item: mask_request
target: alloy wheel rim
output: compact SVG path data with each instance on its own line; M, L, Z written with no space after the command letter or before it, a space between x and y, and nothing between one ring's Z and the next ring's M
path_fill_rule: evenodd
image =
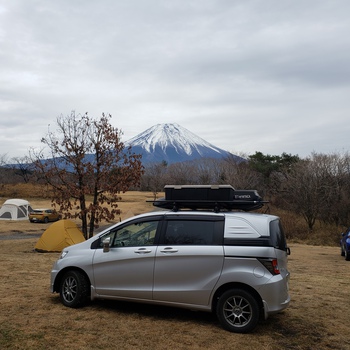
M64 282L63 287L63 296L66 302L72 302L76 296L77 294L77 284L76 280L72 277L68 277Z
M227 322L232 325L236 327L243 327L249 323L252 317L252 309L250 303L244 298L240 296L234 296L226 300L224 307L224 316Z

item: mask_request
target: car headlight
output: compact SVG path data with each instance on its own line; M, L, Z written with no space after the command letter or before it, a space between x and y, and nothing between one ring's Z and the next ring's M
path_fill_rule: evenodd
M60 253L62 254L60 255L59 259L63 259L68 253L68 251L64 250Z

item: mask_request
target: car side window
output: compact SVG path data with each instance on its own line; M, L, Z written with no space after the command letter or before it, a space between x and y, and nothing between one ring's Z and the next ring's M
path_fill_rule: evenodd
M211 221L189 220L175 220L173 221L169 220L166 229L164 243L167 245L212 245L214 240L215 222Z
M148 221L133 223L129 225L123 227L115 231L113 237L111 237L111 247L121 247L153 245L158 225L158 220L154 221Z

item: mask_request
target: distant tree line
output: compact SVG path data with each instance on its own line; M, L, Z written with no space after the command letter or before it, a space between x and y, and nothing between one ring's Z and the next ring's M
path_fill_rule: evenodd
M124 146L120 139L121 133L109 124L110 116L103 115L98 119L91 118L86 114L80 117L73 113L69 116L57 118L58 132L49 132L41 141L51 151L49 159L42 151L33 152L22 158L7 159L6 155L0 155L0 195L2 186L9 183L32 182L50 185L53 190L52 200L67 217L73 216L81 218L85 236L91 236L95 225L103 219L113 219L118 212L117 205L119 194L128 190L152 191L155 200L166 184L198 185L213 184L230 184L236 189L254 189L274 206L302 216L311 232L317 221L337 225L348 225L350 221L350 152L328 154L314 153L303 159L298 156L285 153L278 155L271 155L258 152L252 155L243 156L244 161L237 162L233 156L220 159L202 159L171 164L164 161L143 166L139 155L131 154ZM88 194L92 202L87 204ZM5 166L12 163L13 167ZM92 158L85 157L94 154Z
M162 192L165 184L230 184L236 189L256 189L263 198L279 208L292 211L303 217L310 231L312 231L317 219L329 224L346 225L350 222L350 156L348 152L342 154L338 153L327 154L313 153L308 158L302 159L298 156L285 153L281 155L271 155L258 152L254 154L246 157L246 161L236 163L235 158L213 159L205 159L168 165L166 162L155 163L146 166L141 181L141 190L153 192L155 198L159 192Z

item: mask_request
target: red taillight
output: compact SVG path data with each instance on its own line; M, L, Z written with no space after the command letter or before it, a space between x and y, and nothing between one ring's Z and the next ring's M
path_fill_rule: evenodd
M274 275L280 274L280 269L279 271L278 263L277 259L259 259L259 260L273 276Z
M272 262L272 266L275 274L280 274L280 271L278 267L278 263L277 259L273 259Z

